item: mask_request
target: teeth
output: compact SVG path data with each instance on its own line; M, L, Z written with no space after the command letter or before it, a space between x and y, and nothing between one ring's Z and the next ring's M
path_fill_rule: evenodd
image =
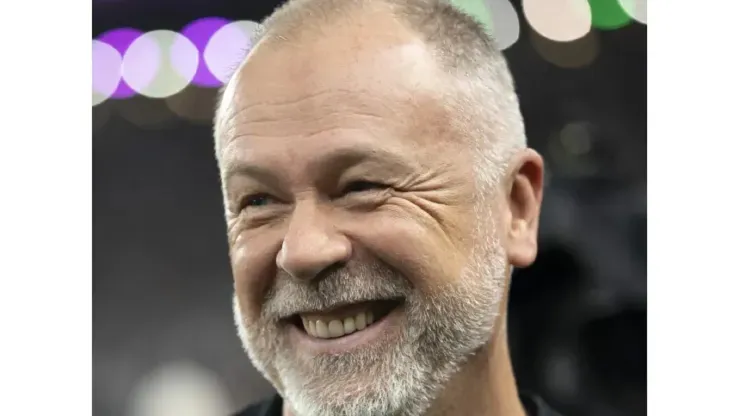
M366 326L366 313L359 313L355 318L355 324L356 328L358 331L364 329Z
M329 331L329 336L333 338L338 337L344 335L343 322L338 320L333 320L329 323L328 327Z
M325 321L327 320L301 318L304 328L309 335L319 338L336 338L348 335L354 332L363 330L374 322L374 316L372 312L368 311L360 313L353 317L347 317L342 320L336 319Z
M349 318L345 318L343 324L344 334L350 334L356 331L355 323L355 320L351 317L347 317Z
M315 336L321 338L329 338L328 326L327 325L324 321L318 320L316 322L316 329Z

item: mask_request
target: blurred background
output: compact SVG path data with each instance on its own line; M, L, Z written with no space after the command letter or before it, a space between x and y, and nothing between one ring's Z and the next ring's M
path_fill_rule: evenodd
M273 392L241 350L231 319L231 281L219 183L212 147L211 122L216 91L250 47L249 34L281 1L274 0L93 0L93 240L94 416L224 415ZM481 20L504 49L517 85L531 146L545 156L547 172L539 257L533 267L515 272L511 294L509 327L513 358L520 389L535 391L565 415L632 416L646 414L646 170L647 33L646 0L455 0L451 1Z

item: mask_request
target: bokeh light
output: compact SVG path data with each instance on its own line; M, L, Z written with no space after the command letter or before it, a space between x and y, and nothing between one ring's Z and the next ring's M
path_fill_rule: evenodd
M123 56L123 69L122 74L128 85L141 95L154 98L163 98L179 92L191 82L197 70L199 58L197 49L190 40L177 32L166 30L158 30L145 33L134 41Z
M199 56L199 61L197 70L192 80L192 84L205 87L217 87L221 85L221 81L212 74L203 58L203 54L211 36L224 26L229 23L229 20L219 17L206 17L194 21L185 26L180 32L184 36L192 42L198 50Z
M129 47L137 38L141 36L143 32L139 30L131 28L118 28L103 33L96 39L111 46L122 56L124 55ZM123 78L120 78L119 84L111 96L113 98L122 99L134 96L137 93L127 84Z
M127 414L131 416L208 416L229 414L231 405L225 388L215 373L192 362L176 362L163 365L139 382L137 386L133 389Z
M117 101L107 101L96 106L92 107L92 129L93 133L100 132L107 124L110 119L112 114L112 110L114 105Z
M132 98L138 93L146 97L167 99L161 103L150 100L134 100L135 104L112 107L126 119L142 127L158 126L177 116L198 123L211 123L216 88L225 83L252 48L251 37L260 24L247 20L231 22L223 17L204 17L187 24L179 33L167 30L158 30L146 33L133 28L121 28L108 31L93 40L93 107L97 106L111 98ZM592 63L599 51L599 38L591 28L613 29L624 26L632 19L645 24L647 20L647 0L522 0L522 11L530 26L531 43L536 51L547 61L562 68L578 68ZM522 28L517 11L510 0L449 0L452 4L480 21L492 35L500 49L504 50L515 44L521 35Z
M233 22L226 25L213 34L206 47L203 55L206 63L211 73L223 83L227 82L229 78L236 69L241 60L246 56L251 48L251 38L254 31L259 25L255 22L246 20Z
M620 4L618 0L589 0L592 16L592 26L601 29L609 30L621 28L630 23L631 19Z
M545 60L561 68L578 68L586 66L592 63L598 55L600 48L600 40L597 32L592 30L583 37L570 42L557 42L542 36L533 30L530 36L533 47Z
M563 127L560 133L560 139L562 143L562 147L569 153L575 156L581 156L591 151L591 134L589 124L585 122L570 122Z
M492 36L494 32L493 27L494 21L488 8L483 0L450 0L450 3L457 7L467 14L473 17L486 27L486 29Z
M583 178L590 177L598 173L599 169L599 165L593 155L595 146L592 126L588 121L569 121L556 133L552 136L548 142L548 154L552 162L551 166L556 171L558 176L572 178Z
M504 50L512 46L519 39L520 33L520 24L518 15L510 0L485 0L486 6L490 9L492 20L493 32L493 36L500 49Z
M212 88L199 87L191 84L179 93L165 99L167 107L175 114L184 119L197 124L208 125L212 123L214 115L214 110L216 106L217 90Z
M569 42L583 37L591 30L591 10L587 0L522 0L523 13L532 28L545 38L560 42Z
M647 0L619 0L619 3L622 8L631 18L640 23L647 24Z
M550 391L556 392L561 399L571 402L577 399L579 384L579 372L578 357L569 349L562 346L552 347L547 357L545 363L547 370L543 375L545 384L549 387Z
M115 111L125 120L140 128L147 130L159 129L167 127L177 119L176 115L166 105L165 100L145 97L146 96L137 95L126 100L108 101L115 104Z
M92 105L95 106L101 103L111 97L118 87L121 79L121 70L122 56L115 48L108 44L97 40L92 40Z

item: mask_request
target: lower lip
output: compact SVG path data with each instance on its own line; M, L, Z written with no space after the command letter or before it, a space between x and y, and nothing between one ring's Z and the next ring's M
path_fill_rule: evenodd
M309 335L303 330L294 325L289 325L289 337L291 341L299 350L307 352L311 354L328 354L333 355L347 353L355 349L361 348L385 339L391 336L394 329L398 327L398 323L402 315L400 307L396 307L390 313L363 330L342 337L325 339L313 337Z

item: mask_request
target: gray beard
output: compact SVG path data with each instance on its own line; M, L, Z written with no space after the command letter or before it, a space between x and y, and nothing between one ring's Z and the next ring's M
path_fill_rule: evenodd
M277 276L275 284L266 296L261 315L255 322L245 322L237 299L234 295L234 314L239 335L246 352L255 366L274 386L298 416L420 416L425 413L449 380L469 358L489 342L494 332L500 304L507 282L505 258L500 244L490 236L477 245L459 279L446 287L436 288L433 296L422 293L411 285L409 281L389 267L379 262L350 264L316 282L302 283L282 275ZM287 343L287 335L278 324L279 320L300 310L321 309L337 304L389 298L404 298L403 317L396 336L386 342L378 342L347 354L306 356L297 354Z

